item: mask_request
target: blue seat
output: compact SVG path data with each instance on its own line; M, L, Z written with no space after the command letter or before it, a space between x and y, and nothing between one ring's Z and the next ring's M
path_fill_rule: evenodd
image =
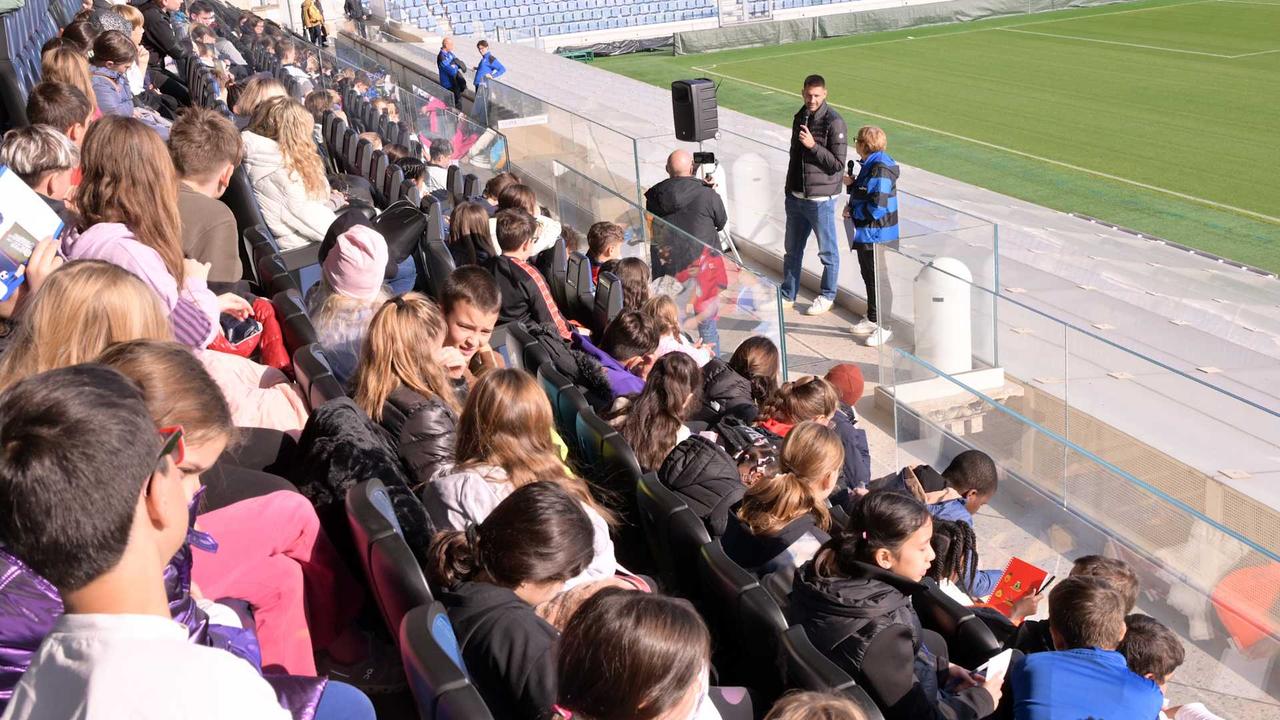
M400 639L402 621L411 610L430 604L433 599L422 570L404 538L389 495L382 481L375 478L351 487L346 494L346 511L354 542L377 605L394 638Z

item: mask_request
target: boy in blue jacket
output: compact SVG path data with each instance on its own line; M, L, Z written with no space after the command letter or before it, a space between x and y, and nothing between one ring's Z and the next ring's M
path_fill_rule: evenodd
M887 326L890 319L891 293L883 251L876 258L875 245L880 244L897 249L899 236L896 187L900 168L886 152L887 140L884 131L877 126L865 126L859 129L855 142L855 151L863 161L857 176L845 175L843 182L849 189L850 199L843 216L851 223L850 245L857 257L866 289L867 313L865 318L851 329L854 334L867 336L865 345L878 346L887 342L892 332Z

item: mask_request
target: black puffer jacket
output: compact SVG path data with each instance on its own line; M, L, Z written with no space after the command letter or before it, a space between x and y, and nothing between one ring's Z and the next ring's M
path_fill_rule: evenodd
M164 10L159 0L151 0L138 6L144 17L144 34L142 40L142 46L149 51L148 67L152 69L164 69L164 58L169 57L176 61L183 52L172 23L172 14Z
M581 389L592 408L598 412L608 410L613 403L614 395L605 370L595 358L561 339L553 325L539 325L531 323L520 323L520 327L526 330L541 346L548 354L556 370Z
M923 630L910 598L924 590L924 586L867 563L855 563L851 577L821 575L816 569L817 560L804 565L794 581L788 611L792 622L803 625L812 644L867 689L888 720L969 720L988 716L996 710L989 693L981 688L970 688L953 695L940 692L948 664L947 659L931 655L922 643Z
M740 501L745 492L736 464L724 450L704 437L693 435L676 446L668 455L657 472L661 482L684 500L691 510L707 525L710 535L714 538L724 535L730 508Z
M415 492L422 484L426 483L441 465L453 462L456 439L457 415L437 397L427 398L402 385L391 393L383 409L382 425L396 442L399 454L411 474Z
M846 171L847 143L847 127L843 118L826 102L809 119L808 127L816 142L813 148L805 148L799 139L800 128L809 112L803 107L794 115L791 135L790 158L786 179L785 191L789 193L798 192L809 197L834 196L844 193L842 178Z
M754 422L758 414L758 408L752 399L750 383L718 358L712 358L703 368L703 406L691 416L692 421L703 422L711 426L730 414L748 424Z
M718 233L727 224L727 213L722 200L716 191L699 178L691 177L672 177L657 183L645 193L646 207L648 211L705 244L718 247Z

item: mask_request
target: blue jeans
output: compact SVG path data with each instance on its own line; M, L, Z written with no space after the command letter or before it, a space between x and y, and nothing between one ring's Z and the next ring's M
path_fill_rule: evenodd
M720 341L716 317L712 316L698 322L698 331L702 341L711 348L716 357L720 355Z
M824 201L802 200L788 193L785 197L786 224L783 268L782 297L787 300L795 300L799 289L804 253L808 238L811 233L816 233L818 240L819 258L823 265L820 295L834 301L836 296L839 266L839 251L836 226L836 198Z
M330 680L326 685L318 704L314 716L315 720L376 720L377 716L371 701L362 691L350 685Z

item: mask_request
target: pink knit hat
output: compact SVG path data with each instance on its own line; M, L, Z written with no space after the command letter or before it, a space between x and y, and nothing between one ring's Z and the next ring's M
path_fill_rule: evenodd
M383 236L368 226L355 225L337 238L334 246L326 256L322 265L324 276L329 285L338 294L362 300L372 300L377 296L383 285L388 259L388 248Z

